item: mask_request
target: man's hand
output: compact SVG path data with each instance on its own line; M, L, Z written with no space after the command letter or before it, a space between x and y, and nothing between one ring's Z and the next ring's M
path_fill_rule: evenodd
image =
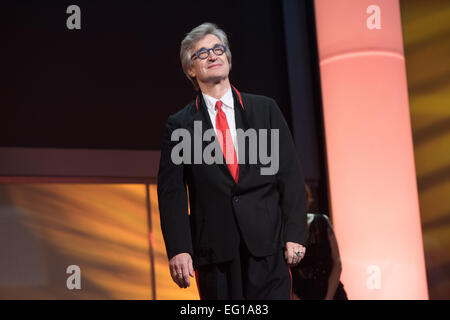
M170 271L173 281L181 288L186 288L190 286L190 280L189 276L194 278L194 273L192 259L190 253L180 253L170 259L169 264Z
M285 257L286 261L289 266L294 266L298 264L304 256L306 251L305 247L297 243L291 242L286 242L285 247Z

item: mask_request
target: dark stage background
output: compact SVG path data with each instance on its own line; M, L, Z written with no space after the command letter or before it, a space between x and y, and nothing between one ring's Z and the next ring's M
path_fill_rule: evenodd
M292 131L306 176L312 187L321 212L328 212L326 175L324 165L321 106L314 18L312 1L299 2L290 0L230 1L219 0L208 4L195 1L175 1L159 2L138 0L128 1L16 1L1 5L0 31L3 42L0 57L2 68L0 75L2 122L0 129L0 147L123 150L159 150L166 118L195 98L196 93L182 71L179 59L179 45L186 33L196 26L207 21L216 23L228 33L233 56L231 81L240 91L269 96L276 100ZM81 30L69 30L65 24L69 15L65 10L74 3L81 8Z
M185 34L203 21L215 22L228 33L233 57L232 83L241 91L267 95L275 98L286 117L290 119L288 82L281 1L266 1L214 1L213 5L192 1L133 1L15 1L1 8L5 16L1 21L3 35L1 85L3 93L1 98L3 124L0 129L0 146L19 147L86 148L147 150L160 148L164 125L168 116L181 108L196 95L182 71L179 59L179 45ZM81 30L68 30L66 26L66 7L76 3L81 9Z
M0 128L0 148L74 149L93 150L159 150L166 118L195 98L196 93L182 71L179 59L179 45L186 33L196 26L207 21L216 23L228 33L233 56L230 80L240 91L269 96L276 100L292 131L307 179L316 193L316 210L328 213L327 186L324 162L320 89L313 8L313 1L271 0L250 1L220 0L209 3L193 1L171 1L163 2L136 0L128 1L44 1L17 1L1 4L0 30L2 41L0 83L0 101L2 121ZM68 7L74 4L81 8L81 30L69 30L66 25Z

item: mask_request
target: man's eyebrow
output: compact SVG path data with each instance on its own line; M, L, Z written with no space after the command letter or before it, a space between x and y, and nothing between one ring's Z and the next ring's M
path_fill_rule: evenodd
M202 50L208 49L205 47L200 47L202 48L197 49L197 51ZM221 45L221 43L216 43L214 44L213 44L211 48L212 48L217 45Z

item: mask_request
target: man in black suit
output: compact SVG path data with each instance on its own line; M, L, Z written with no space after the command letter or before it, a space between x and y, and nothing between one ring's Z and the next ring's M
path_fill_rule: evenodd
M197 98L167 120L158 175L158 197L161 222L172 279L182 288L188 287L195 271L201 299L290 299L291 279L289 267L297 264L304 257L307 234L306 211L306 197L304 178L289 129L275 101L263 96L241 93L231 86L228 77L231 67L231 55L226 34L214 24L204 23L188 33L181 45L180 56L184 72L199 92ZM262 156L261 150L270 142L266 155L270 154L273 160L269 168L267 158ZM198 135L203 129L210 130L212 142L208 145L204 136ZM179 138L185 133L183 144L189 148L180 148ZM255 147L259 148L259 159L254 159ZM256 133L257 140L246 134L252 131ZM205 158L209 154L218 161L212 162Z

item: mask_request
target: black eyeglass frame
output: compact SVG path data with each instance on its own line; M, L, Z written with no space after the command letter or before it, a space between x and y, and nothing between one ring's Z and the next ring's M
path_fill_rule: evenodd
M217 56L221 56L222 55L226 52L227 48L225 45L219 44L217 44L213 47L208 49L204 48L202 48L198 50L191 56L191 60L195 59L193 58L195 57L201 60L204 60L208 58L210 54L210 51L214 51L214 52ZM205 51L207 52L207 56L205 58L201 58L200 56L200 52L205 52ZM220 48L224 51L220 54L217 54L214 50L218 48Z

